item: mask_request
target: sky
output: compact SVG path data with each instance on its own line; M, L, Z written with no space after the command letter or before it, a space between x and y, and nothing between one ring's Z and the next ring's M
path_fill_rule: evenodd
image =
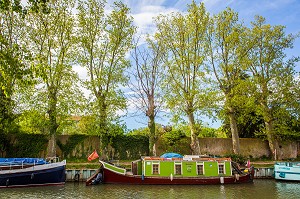
M265 17L268 24L275 25L283 25L287 28L285 30L287 34L295 34L300 33L300 0L223 0L194 0L198 4L203 1L207 10L211 14L216 14L228 7L239 13L239 18L246 26L250 27L250 22L254 20L254 15L259 15ZM122 2L126 4L130 9L134 20L134 24L138 27L137 33L138 35L149 34L154 34L155 30L155 26L153 22L153 19L160 14L165 15L172 12L187 12L187 4L191 4L193 0L123 0ZM135 129L147 126L147 117L143 114L134 114L135 110L130 105L127 114L121 118L126 124L128 129ZM300 39L296 39L294 43L294 48L290 50L287 50L288 57L296 56L300 56ZM201 120L208 126L217 128L221 125L220 121L214 121L201 115ZM165 125L169 123L170 118L167 114L161 113L156 120L156 122ZM108 6L113 4L114 0L108 0ZM298 63L296 67L296 71L300 71L300 64Z

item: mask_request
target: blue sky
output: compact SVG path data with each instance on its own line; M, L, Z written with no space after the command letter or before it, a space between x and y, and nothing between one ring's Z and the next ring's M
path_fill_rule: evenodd
M215 14L229 7L239 13L240 20L243 21L246 26L249 26L251 21L253 21L255 15L260 15L266 18L267 23L274 25L282 25L286 26L286 34L295 34L300 33L300 0L225 0L197 0L196 3L204 2L206 8L211 14ZM193 0L126 0L124 2L131 9L131 13L134 18L135 25L138 26L138 34L143 34L147 33L151 34L155 32L155 27L152 19L159 14L167 14L173 12L187 12L187 4L190 4ZM130 114L122 118L126 123L128 129L134 129L147 126L147 118L142 114L136 115ZM294 44L294 49L287 51L288 56L300 56L300 39L297 39ZM212 127L218 127L221 122L214 122L206 117L202 117L205 123ZM167 124L169 120L167 116L162 113L157 120L158 123ZM296 67L296 71L300 71L300 64L298 63ZM112 1L108 0L110 4Z

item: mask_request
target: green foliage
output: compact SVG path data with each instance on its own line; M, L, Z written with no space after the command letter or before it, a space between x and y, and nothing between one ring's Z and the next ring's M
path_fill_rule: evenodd
M218 137L217 130L218 129L207 127L202 127L200 132L198 136L199 137L201 138L206 137Z
M299 140L300 138L300 133L299 135L300 129L300 119L288 111L284 109L282 109L274 121L274 127L277 140L287 141L288 140Z
M237 154L230 154L223 156L225 157L229 157L233 160L232 161L239 163L237 164L245 165L245 164L247 160L247 158L241 155Z
M31 76L31 71L24 62L29 61L30 56L27 50L19 44L19 36L15 35L22 29L22 21L18 13L18 8L17 1L12 2L10 1L0 1L0 15L1 19L0 28L1 29L0 36L0 133L5 132L7 133L16 131L17 127L15 121L16 115L12 112L16 109L16 104L13 98L15 94L17 86L28 84L28 80Z
M116 138L117 140L119 136L123 136L125 133L125 125L121 125L118 123L115 124L111 123L108 126L108 130L107 132L103 132L100 134L101 142L102 146L113 145L115 141Z
M80 1L78 8L78 30L79 34L77 35L78 45L76 61L83 67L87 69L89 78L84 83L87 89L91 91L92 100L89 103L88 110L91 114L95 115L98 120L98 130L99 134L104 134L109 131L108 127L109 123L115 119L116 111L124 109L126 106L126 102L122 90L118 87L125 84L128 78L123 74L129 65L129 61L125 58L126 54L132 46L132 38L136 28L133 25L133 19L130 15L129 8L121 2L115 2L112 11L108 14L104 13L105 1L99 0L90 0L88 1Z
M191 144L192 148L195 153L199 153L199 145L196 134L197 128L195 125L195 114L204 110L211 89L206 84L209 80L209 76L206 75L207 70L205 63L207 47L207 43L206 34L209 22L209 15L205 8L204 3L202 3L198 6L194 1L188 6L188 10L187 14L177 13L173 13L166 15L161 15L157 17L155 22L158 30L155 37L160 44L166 49L164 61L167 70L163 87L167 106L172 112L175 115L188 117L190 126Z
M119 135L112 138L112 146L115 150L115 157L111 158L118 159L138 159L142 156L145 156L149 154L149 141L148 137L140 135Z
M48 121L43 114L35 110L30 110L32 111L25 111L21 114L18 117L18 125L20 126L20 130L25 133L32 134L47 134Z
M52 157L56 155L55 146L55 137L59 132L63 132L64 125L67 118L74 113L78 114L80 105L83 101L83 96L77 83L78 79L78 75L73 71L71 63L74 57L75 33L74 29L75 21L72 11L74 5L74 1L55 0L47 3L47 8L51 12L38 12L34 10L29 11L25 18L26 22L26 36L24 39L28 48L33 55L33 59L31 63L32 69L36 74L36 86L32 89L27 88L24 93L24 99L25 103L32 102L33 106L29 105L28 109L32 109L37 110L48 119L47 131L51 136L49 143L48 156ZM39 1L38 4L43 9L46 5L45 1Z
M1 132L0 133L0 145L1 157L4 157L4 152L5 152L9 149L10 145L9 139L7 134L5 134Z
M162 139L167 145L172 146L176 144L176 142L177 142L181 139L185 137L185 133L180 130L173 130L169 132L166 132L166 133L162 135Z
M11 9L15 12L20 12L22 11L22 7L20 3L20 0L1 0L0 3L0 10L2 11L6 11Z
M146 140L149 136L149 129L139 129L126 135L126 126L111 121L117 121L116 113L126 107L126 99L120 87L125 85L128 79L124 73L130 64L126 56L132 45L132 38L136 30L128 7L120 2L115 3L109 15L105 11L106 0L83 0L78 3L77 18L73 14L74 1L27 0L28 7L22 7L19 0L1 0L0 5L0 132L0 151L6 150L10 156L16 155L37 156L43 147L46 132L53 134L64 132L101 136L104 146L111 145L116 147L120 157L137 157L141 154L148 154ZM239 21L237 13L229 8L210 18L203 4L198 5L193 1L186 14L176 13L157 17L156 22L158 30L155 36L155 42L148 45L161 48L165 55L166 76L164 100L178 120L188 116L191 126L186 123L167 132L156 126L155 138L161 138L163 151L179 151L189 147L187 140L194 135L201 137L216 137L223 136L220 130L205 127L193 117L221 104L220 118L224 120L224 131L230 132L229 116L236 121L239 137L258 137L272 141L267 135L278 140L296 140L300 139L299 100L299 75L294 70L299 58L287 58L286 49L292 48L294 41L300 35L286 35L284 26L267 24L263 17L257 16L248 29ZM75 62L88 70L89 79L83 85L91 91L91 97L86 105L77 83L78 77L71 68ZM69 156L74 147L83 140L84 136L74 136L65 145L59 144L64 151L64 156ZM70 115L80 115L80 108L85 109L86 115L76 124L69 120ZM34 143L31 149L25 148L33 139ZM211 73L215 73L215 77L211 79ZM28 138L20 132L28 133ZM38 83L33 88L32 83Z
M253 107L250 109L249 109L242 106L235 108L236 112L235 115L237 119L237 126L240 138L256 138L261 137L261 136L264 132L264 127L265 129L264 122L262 116L257 114L254 109ZM222 110L219 117L224 118L223 126L222 127L226 133L228 137L231 137L232 135L230 131L230 124L229 119L225 112L225 114L224 115L225 110Z
M86 157L83 161L83 159L80 161L79 161L80 163L74 164L70 163L69 164L69 159L66 160L68 164L66 165L66 169L74 169L72 170L76 169L78 170L85 169L99 169L100 165L99 166L99 162L95 163L91 163L91 162L88 164L79 164L83 162L86 162Z
M264 132L268 140L271 151L275 151L278 147L277 140L281 137L286 140L288 136L294 137L295 133L288 124L289 122L285 119L290 117L293 112L298 115L299 105L299 97L297 85L299 85L299 81L295 76L295 64L300 58L288 58L286 52L287 49L292 48L295 40L300 35L285 34L285 27L280 25L271 25L266 23L266 18L257 15L252 23L252 27L248 34L253 46L247 54L247 61L252 77L252 82L255 87L256 88L252 94L258 102L255 110L257 114L262 116L265 124Z
M10 138L9 146L6 150L6 157L41 157L41 153L42 151L46 151L48 139L47 139L46 135L38 134L32 134L18 133L11 137Z
M148 137L150 137L150 131L148 127L142 127L142 128L131 130L132 131L128 132L128 135L140 135ZM165 133L166 130L164 129L167 127L165 127L160 124L156 123L155 126L155 138L159 137L160 136Z
M129 132L128 135L139 135L149 137L150 132L149 129L150 128L145 127L143 128L135 129Z
M63 153L63 158L65 158L70 157L70 156L72 152L78 144L82 143L87 136L85 135L71 135L65 144L62 144L58 139L57 141L57 145L59 146Z
M171 130L171 131L164 133L161 137L158 142L160 144L158 144L160 148L163 152L176 152L182 154L189 154L191 153L190 148L190 138L186 136L184 132L180 130Z
M99 135L97 128L96 117L94 116L82 116L77 126L80 133L88 135Z

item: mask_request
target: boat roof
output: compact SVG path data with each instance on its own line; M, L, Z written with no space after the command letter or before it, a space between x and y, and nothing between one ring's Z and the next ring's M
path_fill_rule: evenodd
M227 161L231 161L231 158L222 158L210 157L206 157L194 155L187 155L189 156L184 156L181 158L167 158L151 156L142 157L142 160L148 160L165 161L220 161L218 162L223 161L221 162Z
M45 159L41 158L0 158L0 164L23 164L21 163L26 164L45 164L48 162Z

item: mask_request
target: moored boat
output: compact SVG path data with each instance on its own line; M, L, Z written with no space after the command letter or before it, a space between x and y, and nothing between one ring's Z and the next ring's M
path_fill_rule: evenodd
M276 162L274 166L274 172L275 176L274 176L276 180L296 181L300 181L300 163L298 162Z
M239 168L238 164L232 161L231 158L215 158L190 155L179 158L144 157L131 163L131 171L127 173L126 169L118 167L105 161L99 161L102 165L97 173L86 181L86 185L95 184L95 179L100 177L102 178L98 181L103 183L124 184L143 184L150 185L148 184L159 185L197 185L220 184L225 184L244 183L253 182L254 168L252 167L243 171Z
M27 186L38 186L59 185L63 185L65 182L65 175L66 161L56 162L52 163L40 158L0 158L0 188L24 187Z

